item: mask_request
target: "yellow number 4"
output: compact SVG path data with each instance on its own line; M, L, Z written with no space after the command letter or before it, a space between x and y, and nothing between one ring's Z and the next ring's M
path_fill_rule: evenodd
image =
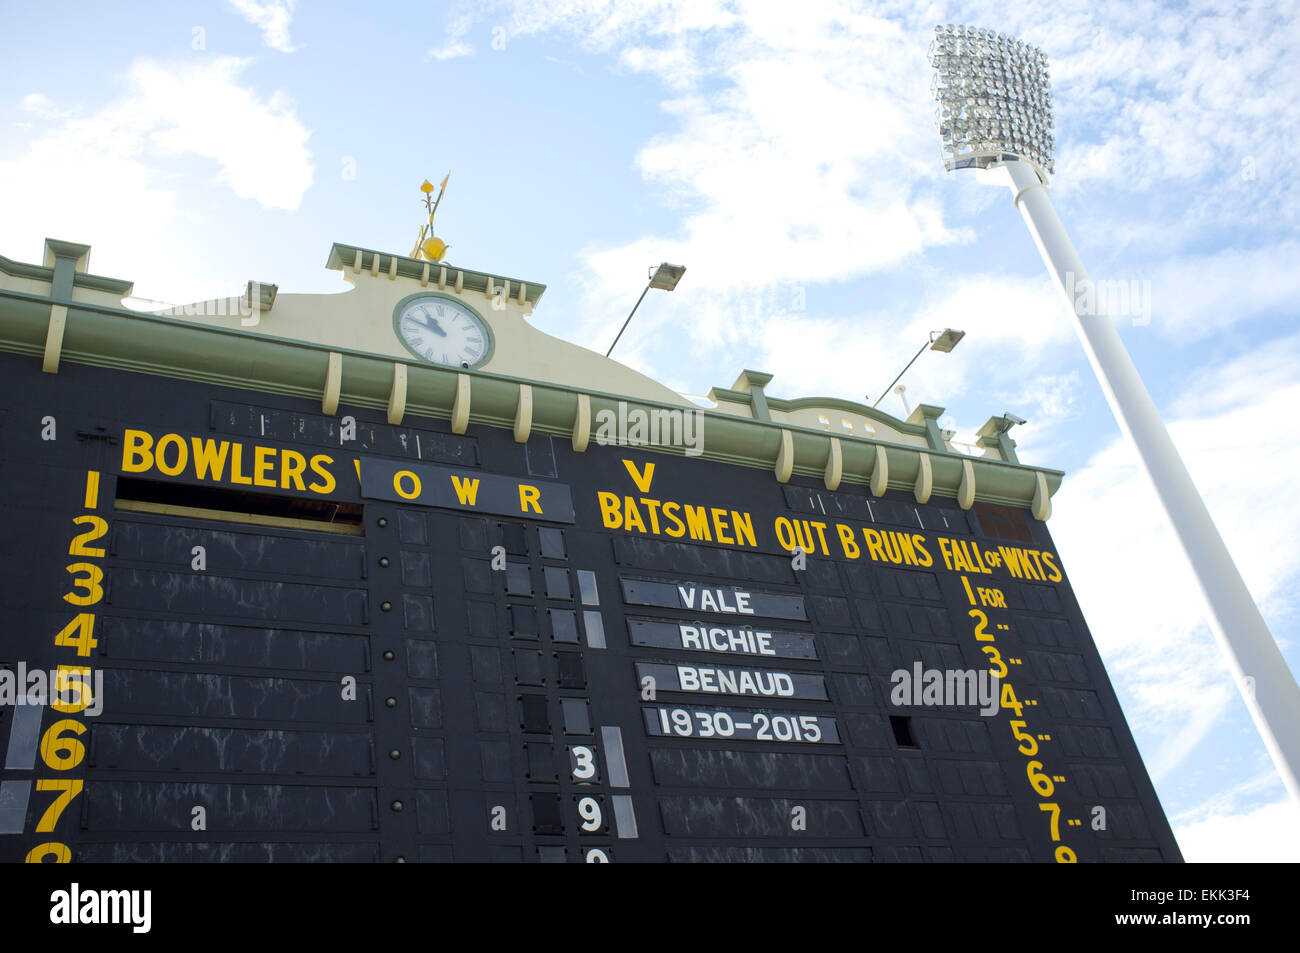
M91 650L97 646L97 641L93 635L95 616L91 613L80 613L55 636L55 645L59 646L76 648L79 656L85 657L91 655Z

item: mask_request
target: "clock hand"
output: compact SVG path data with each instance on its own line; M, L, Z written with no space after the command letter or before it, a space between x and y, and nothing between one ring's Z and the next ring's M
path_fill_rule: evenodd
M435 332L440 336L447 337L446 332L440 327L435 319L425 310L426 319L422 322L425 327Z

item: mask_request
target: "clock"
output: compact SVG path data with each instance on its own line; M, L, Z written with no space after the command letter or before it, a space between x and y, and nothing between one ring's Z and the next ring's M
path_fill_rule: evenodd
M490 356L493 341L485 320L470 307L458 299L443 295L422 294L412 296L399 303L394 314L395 329L404 346L416 356L427 362L449 367L478 366Z

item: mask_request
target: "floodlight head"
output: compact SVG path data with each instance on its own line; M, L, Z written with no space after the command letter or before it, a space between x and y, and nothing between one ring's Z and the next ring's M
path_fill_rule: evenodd
M1002 417L1000 423L999 432L1004 433L1008 432L1013 426L1027 424L1026 420L1007 411Z
M932 86L936 102L936 124L940 133L945 169L984 168L999 162L1026 160L1045 173L1053 172L1054 144L1050 80L1046 55L1041 50L1003 33L949 24L935 27L936 36L930 48L930 61L936 72Z
M939 332L931 332L931 339L930 350L945 352L951 352L957 344L965 335L964 331L947 328Z
M685 266L672 265L666 262L661 264L653 270L650 279L650 287L670 291L674 290L686 270Z

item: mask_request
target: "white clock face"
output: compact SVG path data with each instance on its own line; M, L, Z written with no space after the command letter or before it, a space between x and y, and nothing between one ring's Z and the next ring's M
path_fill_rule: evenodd
M482 320L467 307L451 299L431 296L410 301L402 310L397 322L398 331L406 345L417 355L432 363L447 366L477 365L487 355L489 340L488 330Z

